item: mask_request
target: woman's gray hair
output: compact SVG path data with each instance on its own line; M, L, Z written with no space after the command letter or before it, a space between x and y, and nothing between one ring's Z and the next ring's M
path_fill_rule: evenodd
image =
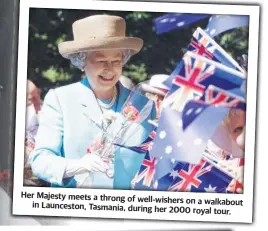
M86 64L86 59L89 53L87 52L81 52L77 53L71 54L70 53L69 58L72 64L73 65L83 71L84 68ZM122 50L123 60L122 59L123 66L127 63L131 56L132 55L131 50L127 49L123 49L125 50Z
M83 70L84 67L86 63L87 53L88 52L81 52L77 53L71 54L70 53L69 58L72 64L73 65L81 70Z

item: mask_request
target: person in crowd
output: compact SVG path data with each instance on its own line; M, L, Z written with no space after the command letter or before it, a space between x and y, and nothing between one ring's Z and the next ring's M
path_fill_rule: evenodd
M26 112L25 140L25 144L24 171L24 185L27 186L49 186L49 184L33 175L31 167L29 161L29 157L32 152L33 152L35 145L35 137L37 133L39 125L38 119L38 115L41 110L41 99L40 95L41 91L40 90L31 80L27 80L27 89Z
M37 177L49 182L56 187L74 187L107 188L130 189L131 180L139 169L144 156L126 149L117 149L114 158L114 173L111 174L107 172L111 167L101 157L94 153L87 153L88 146L101 132L101 119L106 111L120 112L131 90L124 87L119 80L124 65L130 58L141 50L143 45L143 40L139 38L126 36L126 22L122 17L107 15L94 15L73 22L73 41L66 41L59 44L59 52L64 58L69 59L74 66L85 72L86 77L76 83L50 90L45 97L42 107L39 123L39 127L36 138L35 149L30 156L30 162L33 172ZM142 142L154 128L145 120L139 127L139 131L134 133L129 142L134 145ZM155 119L155 113L153 109L147 119Z
M223 157L225 153L226 154L231 154L235 159L236 157L240 158L244 156L245 146L245 140L244 142L245 135L246 117L246 113L244 110L238 109L231 109L227 114L223 121L214 133L211 139L212 142L216 145L223 150Z
M27 80L27 106L33 105L36 112L37 114L40 110L41 108L41 105L40 90L31 80Z
M152 76L151 77L148 82L146 82L141 85L142 90L144 91L147 97L151 99L155 102L156 110L156 119L158 119L160 115L161 110L161 106L165 96L167 93L169 89L164 83L167 79L169 76L165 74L156 74Z
M119 80L124 87L130 89L128 90L132 90L135 86L131 79L123 75L121 75L119 79Z

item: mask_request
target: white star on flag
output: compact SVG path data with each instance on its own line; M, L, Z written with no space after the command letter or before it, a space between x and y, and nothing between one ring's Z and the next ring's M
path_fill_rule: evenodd
M178 25L176 26L180 27L184 25L185 23L186 22L182 21L176 24Z
M187 110L186 115L190 115L193 111L192 107L191 109Z
M208 188L204 188L206 192L212 192L210 193L215 192L216 192L216 187L217 186L213 187L209 184L209 187Z
M169 19L165 18L167 19L163 19L162 18L161 23L165 23L169 21Z
M161 131L159 135L160 138L163 139L166 137L166 132L165 131Z
M177 171L173 170L172 170L170 174L171 177L172 175L173 179L173 180L177 177L179 176Z
M165 149L165 153L168 154L170 154L171 153L173 149L172 146L167 146Z
M195 114L200 114L198 113L202 112L203 108L199 107L195 112Z

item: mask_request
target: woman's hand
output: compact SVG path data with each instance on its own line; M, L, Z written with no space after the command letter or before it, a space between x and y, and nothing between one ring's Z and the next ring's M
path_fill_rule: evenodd
M91 154L87 154L83 157L80 159L80 163L82 167L91 172L106 172L107 168L108 170L109 168L108 164L103 161L100 157L92 153Z
M87 154L78 160L70 160L66 167L64 175L64 178L68 178L76 175L83 174L89 172L106 172L107 169L109 169L108 164L103 161L100 157L94 154Z

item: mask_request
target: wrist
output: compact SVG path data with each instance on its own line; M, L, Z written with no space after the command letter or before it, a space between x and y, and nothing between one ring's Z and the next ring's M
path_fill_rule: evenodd
M82 163L81 159L75 160L77 159L71 160L73 159L69 159L67 162L64 174L64 178L72 177L79 174L83 174L84 173L89 171L83 166L83 161Z

